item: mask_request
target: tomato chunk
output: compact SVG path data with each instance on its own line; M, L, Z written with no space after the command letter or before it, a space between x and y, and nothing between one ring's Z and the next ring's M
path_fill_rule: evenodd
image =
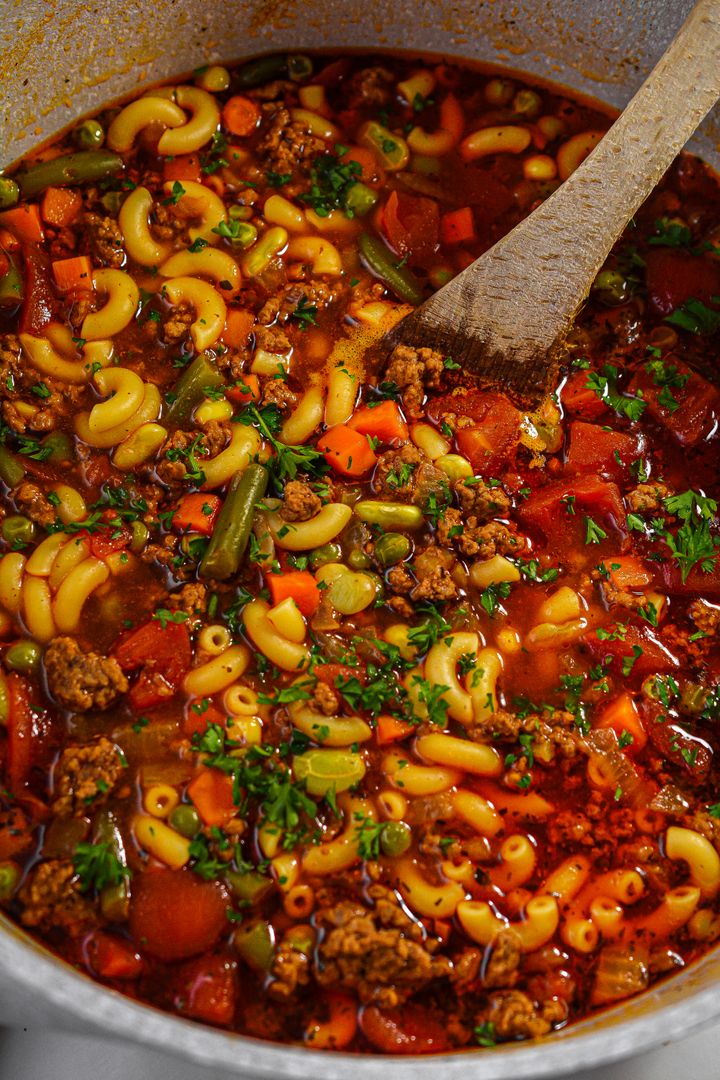
M109 980L134 980L142 973L143 967L142 958L128 942L115 935L98 930L88 935L83 944L83 952L86 964L92 973L101 978Z
M660 247L648 252L646 256L646 280L649 302L656 311L663 315L668 315L691 298L695 298L708 305L713 296L720 294L720 265L712 260L671 249Z
M129 700L135 710L141 711L162 703L174 695L190 666L192 655L190 637L187 627L184 623L169 622L163 627L160 621L153 619L123 637L116 645L113 652L123 670L130 671L140 668L139 676L129 692Z
M711 570L707 574L699 564L691 569L684 580L680 566L675 560L669 559L659 567L663 589L672 596L695 596L699 595L717 599L720 595L720 559L716 558Z
M438 400L445 404L445 408L439 407L437 401L431 414L438 418L444 412L455 412L475 420L474 426L461 428L457 431L456 439L459 452L468 459L476 473L485 474L508 467L511 463L519 441L521 415L505 395L493 392L472 392L462 396L448 395Z
M568 544L576 542L583 516L587 515L604 528L610 528L621 537L621 550L626 550L629 543L621 494L615 483L605 481L595 476L583 476L576 479L563 480L551 483L531 494L527 501L517 512L521 522L542 534L555 550L567 550Z
M234 1018L237 994L237 964L226 955L214 955L193 960L181 966L175 974L172 982L173 990L173 1006L182 1015L208 1023L224 1026L229 1025Z
M608 662L608 668L616 675L636 681L641 681L650 674L662 674L678 670L680 661L649 628L641 628L631 625L625 629L617 624L604 628L594 629L585 634L582 640L595 660Z
M599 425L577 420L570 424L570 441L566 464L568 472L578 473L599 473L614 480L626 478L628 465L642 452L642 439L616 431L608 431Z
M650 371L645 370L637 372L630 385L631 393L642 395L647 402L647 413L660 424L684 447L694 447L708 435L720 414L720 394L715 387L674 357L668 357L662 366L666 372L675 369L674 376L683 382L683 386L671 385L664 387L656 382Z
M389 1009L380 1009L376 1006L370 1005L363 1009L360 1020L361 1031L367 1040L378 1050L384 1053L409 1054L442 1053L450 1047L445 1026L429 1010L419 1005L409 1004Z
M212 948L227 926L226 909L228 901L224 888L214 881L204 881L187 870L167 870L151 873L139 874L133 882L129 918L129 928L133 939L140 950L165 961L186 959Z
M392 191L382 211L382 222L385 233L392 247L400 256L408 256L418 260L428 259L437 251L439 240L440 217L438 204L432 199L422 196L410 195L400 191Z

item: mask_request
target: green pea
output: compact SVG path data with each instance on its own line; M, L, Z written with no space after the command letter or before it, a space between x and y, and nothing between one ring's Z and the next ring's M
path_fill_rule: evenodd
M35 525L31 520L22 515L11 515L4 519L2 526L2 536L4 540L13 546L18 545L18 546L25 545L31 542L35 534Z
M94 149L102 146L105 137L105 133L101 124L96 119L87 119L80 124L73 132L73 138L77 145L83 149Z
M354 512L363 522L378 525L385 529L407 529L418 528L423 524L424 518L421 509L417 506L400 503L364 500L357 503L354 507Z
M313 72L313 67L312 60L308 56L300 54L297 54L288 56L288 72L290 79L296 82L300 82L307 81L311 76Z
M360 549L354 549L347 555L347 564L354 570L363 570L368 568L371 564L370 558L365 552Z
M254 970L260 973L267 972L272 965L275 951L273 929L268 923L260 921L240 926L235 931L232 938L232 943L235 949L246 963Z
M345 198L345 209L355 215L361 217L366 215L376 205L378 198L377 193L371 188L361 182L356 182L349 189Z
M13 862L9 861L0 863L0 901L6 901L11 899L19 883L21 875L20 867Z
M130 529L132 536L131 535L130 550L134 553L139 553L143 551L149 539L150 533L146 525L141 520L136 520L131 523Z
M9 647L5 655L5 664L10 670L19 672L23 674L29 674L38 669L42 655L42 651L39 645L30 639L21 639Z
M47 460L55 463L67 462L73 460L73 443L71 438L66 432L60 431L54 431L44 438L42 444L44 448L50 448L51 452L48 456Z
M630 283L623 274L615 270L603 270L597 276L592 287L592 291L602 303L609 307L618 306L626 302L630 295Z
M324 565L342 560L342 551L340 545L333 543L329 543L310 552L309 559L310 569L315 570Z
M400 856L407 851L411 843L412 835L410 827L406 823L399 821L390 821L384 825L380 834L380 843L383 853L390 857Z
M7 209L12 207L19 201L20 191L18 184L12 179L5 177L0 177L0 209Z
M201 829L201 821L198 813L194 807L188 804L179 804L171 813L168 820L170 825L178 832L184 836L191 839L197 835Z
M407 559L411 551L411 541L401 533L387 533L378 539L375 545L375 555L379 563L384 567L391 567Z

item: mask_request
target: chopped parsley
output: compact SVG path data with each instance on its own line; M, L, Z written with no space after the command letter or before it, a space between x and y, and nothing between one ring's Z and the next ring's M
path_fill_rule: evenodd
M130 876L130 871L120 861L110 843L94 843L81 842L77 845L73 859L73 864L79 879L81 891L86 892L92 889L99 891L108 886L117 886L126 878Z

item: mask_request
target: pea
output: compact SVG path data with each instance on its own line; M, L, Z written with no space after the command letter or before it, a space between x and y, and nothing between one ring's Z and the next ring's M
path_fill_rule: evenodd
M421 509L416 506L400 503L364 500L357 503L354 507L355 514L363 521L370 524L380 525L383 529L410 529L420 527L423 523L424 519Z
M5 664L10 670L19 672L23 674L30 674L38 668L42 654L40 646L30 639L22 639L9 647L5 655Z
M246 925L239 926L235 931L232 937L232 944L243 960L254 970L260 973L268 972L273 961L275 951L273 930L269 923L259 921Z
M405 822L391 821L384 825L380 834L380 843L383 853L390 857L400 856L407 851L410 845L412 836L411 829Z
M169 825L182 835L190 839L197 835L201 828L201 822L198 814L194 807L188 804L181 804L173 810L169 816Z
M399 533L388 533L379 538L375 546L375 555L379 563L384 567L391 567L407 559L411 551L411 543L407 537Z
M347 564L354 570L363 570L369 568L371 561L368 555L360 549L354 549L347 555Z
M313 72L313 66L312 61L308 56L300 54L288 56L288 73L291 80L297 82L307 81L311 76Z
M132 535L130 545L130 550L136 554L141 552L145 547L148 541L150 535L149 530L145 524L141 520L137 520L132 522L130 527Z
M539 115L542 103L539 94L532 90L524 89L517 92L513 100L513 108L516 113L521 115L526 119L534 119Z
M630 295L630 285L626 277L617 270L603 270L597 276L592 287L592 291L602 303L609 307L618 306L626 302Z
M375 601L377 594L376 582L366 573L348 571L335 578L330 585L328 592L329 599L333 606L340 614L347 615L356 614L368 607Z
M11 899L20 880L21 874L20 868L14 862L8 861L0 863L0 901L6 901Z
M332 790L338 793L345 791L361 781L365 774L365 764L358 753L345 749L324 748L310 750L293 758L293 770L296 780L304 781L307 793L320 798Z
M311 569L315 570L324 565L335 562L340 562L342 558L342 551L340 545L333 543L329 543L321 547L314 549L309 556L309 564Z
M20 190L18 184L12 179L5 177L0 177L0 209L5 209L10 208L18 202L20 194Z
M361 217L367 215L377 202L378 197L376 192L371 188L361 182L356 182L349 189L345 199L345 209L353 214Z
M5 541L12 545L24 545L31 542L35 534L35 525L31 520L22 515L10 515L3 521L2 528L2 536Z
M80 124L73 133L73 138L76 144L83 149L93 149L102 146L105 137L105 133L101 124L96 119L87 119Z

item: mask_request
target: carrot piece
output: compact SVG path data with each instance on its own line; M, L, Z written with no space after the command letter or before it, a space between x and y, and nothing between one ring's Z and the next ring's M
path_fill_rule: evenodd
M647 742L647 735L638 709L631 695L627 693L622 693L609 704L603 711L597 723L598 727L613 730L621 741L628 743L623 747L629 754L634 754L642 750ZM628 736L632 736L632 743L627 741Z
M93 291L92 266L88 257L83 255L56 261L52 263L52 270L55 283L62 292L74 291Z
M442 214L440 222L440 227L442 243L446 245L454 245L474 241L476 237L475 224L472 209L468 206Z
M83 946L87 963L94 974L104 979L113 980L135 979L140 975L143 969L142 959L129 943L114 935L100 930L95 930L85 940Z
M292 598L303 615L310 618L316 611L320 602L320 593L316 582L312 574L307 571L289 571L281 574L269 574L267 580L271 594L273 606L278 604L288 597Z
M375 732L377 744L382 746L403 739L415 729L415 725L408 722L402 721L390 715L382 714L377 719Z
M203 699L199 702L195 701L187 703L183 724L183 732L186 737L191 739L194 734L204 735L210 725L217 725L225 729L227 722L227 715L209 700Z
M260 110L254 101L242 95L235 95L228 100L222 110L222 118L224 127L234 135L242 137L250 135L256 127L260 118Z
M184 495L173 515L172 521L173 527L182 530L188 530L206 536L210 536L214 529L216 521L222 505L222 501L217 495L198 493Z
M374 407L365 406L357 410L347 422L347 426L363 435L379 438L382 443L389 443L395 440L406 440L408 436L408 428L396 403L390 400L386 400Z
M33 243L41 243L44 239L44 234L38 206L34 204L23 204L0 213L0 225L9 230L17 239Z
M67 227L75 221L82 208L82 196L77 192L66 188L50 187L44 193L40 210L42 218L45 222L59 228Z
M198 154L177 155L172 158L166 158L163 164L163 181L181 181L185 180L200 183L203 178Z
M224 329L221 335L223 344L232 348L242 348L246 346L255 321L253 313L247 310L233 308L228 310Z
M608 570L610 579L613 585L621 589L640 589L650 584L654 578L645 566L641 558L634 556L614 556L605 560L605 566Z
M231 777L217 769L203 768L193 779L188 786L187 792L205 825L210 826L223 826L236 814L237 808L233 800L233 781Z
M328 430L319 440L317 446L333 469L341 475L349 477L360 477L366 475L376 464L377 458L366 437L344 425L338 425Z
M380 166L375 154L368 148L353 145L339 158L343 165L353 161L358 163L361 167L361 172L356 178L364 182L371 181L378 177Z
M16 236L8 230L4 228L0 228L0 247L6 252L14 252L20 249L20 244Z
M189 870L165 870L156 872L138 874L133 882L129 920L129 929L132 940L141 945L143 952L166 961L185 959L211 950L220 937L227 932L227 894L225 886L218 881L205 881Z
M243 374L238 380L237 384L228 388L225 395L233 402L240 404L245 404L251 401L259 401L260 395L259 378L253 374Z

